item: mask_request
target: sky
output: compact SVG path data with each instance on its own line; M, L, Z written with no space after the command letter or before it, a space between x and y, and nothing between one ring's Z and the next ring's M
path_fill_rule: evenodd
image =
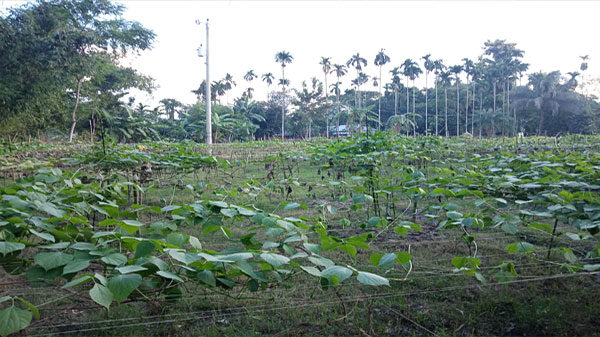
M344 63L357 52L369 62L364 72L372 76L378 76L378 69L373 63L376 54L382 47L392 60L384 69L384 83L390 80L389 69L399 65L407 58L418 59L427 54L443 59L446 65L459 64L464 57L477 59L486 40L505 39L525 51L524 62L531 64L529 71L548 71L559 70L564 73L579 70L580 55L591 55L586 78L600 78L600 44L595 43L595 36L600 30L600 1L594 1L311 1L142 1L124 0L118 1L127 7L124 15L125 19L138 21L157 34L153 49L123 62L154 78L158 87L152 95L136 94L138 101L154 107L161 98L175 98L187 104L195 103L196 97L192 92L205 77L205 59L197 57L196 50L201 43L205 44L205 25L196 25L195 20L210 19L210 53L211 81L221 79L228 73L232 74L238 86L221 100L230 102L249 86L255 88L255 99L265 99L268 91L277 89L274 85L269 88L258 77L250 85L242 76L252 68L257 75L270 72L280 79L282 69L275 61L275 53L284 50L290 52L295 60L286 67L286 78L290 79L292 87L300 87L302 81L314 76L322 80L324 75L319 64L321 56L331 57L333 63ZM342 79L344 89L357 74L351 72ZM23 2L1 0L2 6L9 6ZM424 88L425 81L422 75L416 84ZM330 74L329 85L335 79Z

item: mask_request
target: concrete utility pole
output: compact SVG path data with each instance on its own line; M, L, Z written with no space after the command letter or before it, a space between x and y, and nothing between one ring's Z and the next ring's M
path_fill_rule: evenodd
M212 118L211 107L211 96L210 79L209 56L209 20L207 17L206 22L206 78L205 86L206 112L206 144L212 144L212 123L211 116ZM201 47L201 45L198 49L198 56L203 58ZM198 19L195 23L202 24Z

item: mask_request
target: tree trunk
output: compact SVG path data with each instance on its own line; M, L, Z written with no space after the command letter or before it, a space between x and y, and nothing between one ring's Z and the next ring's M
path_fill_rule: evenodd
M409 95L408 80L408 76L406 79L406 95L407 103L406 101L407 106L406 110L407 118L410 110L409 109Z
M456 101L457 105L456 112L457 125L456 126L456 136L458 137L460 134L460 118L459 120L460 114L460 94L459 87L458 76L457 74L457 79L456 88L457 86L456 93Z
M482 120L483 102L483 92L481 89L480 94L480 104L479 115L480 119L479 124L479 138L482 138Z
M435 85L435 135L438 136L438 84L438 79L436 74Z
M395 117L397 115L398 99L398 91L396 87L394 87L394 103L395 101L394 108L394 113Z
M378 130L382 131L381 124L381 93L382 75L382 67L380 64L379 68L380 72L379 81L379 90L378 109Z
M537 135L540 136L542 135L542 131L544 122L545 116L543 109L540 109L540 117L538 127L538 131Z
M472 109L471 128L471 132L474 137L475 132L474 131L474 126L475 108L475 82L472 82L473 87L472 91L473 101Z
M465 132L469 132L468 125L469 127L468 118L469 98L469 79L467 75L466 94L465 115Z
M491 117L491 123L492 133L492 137L495 136L495 126L494 119L496 111L496 83L494 80L493 87L493 113Z
M448 101L447 88L448 87L444 86L445 98L445 137L447 138L449 137L448 126Z
M426 82L425 89L425 97L426 101L425 108L425 136L428 136L428 71L426 70L425 78Z
M412 90L413 96L413 112L412 110L413 117L412 115L413 121L413 137L416 137L416 119L415 100L415 89L414 78L413 81L413 86Z
M282 86L282 94L283 92L282 101L282 113L281 132L281 139L284 140L285 138L285 112L285 70L284 72L285 67L283 65L282 68L282 77L283 81Z
M83 80L83 78L77 78L76 100L74 107L72 111L71 121L71 125L69 135L69 142L72 142L75 126L76 128L77 118L76 114L80 98L81 85Z

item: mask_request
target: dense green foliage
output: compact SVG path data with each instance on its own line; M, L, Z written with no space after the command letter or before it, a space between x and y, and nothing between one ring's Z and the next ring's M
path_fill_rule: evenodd
M507 283L532 278L516 262L528 255L560 265L559 275L599 271L600 161L597 137L568 137L557 143L546 138L526 138L519 143L490 140L447 140L437 137L411 138L378 132L342 140L297 144L292 148L257 158L225 159L199 153L208 149L197 145L156 142L127 146L109 143L107 148L94 147L84 151L67 147L60 156L7 167L4 173L30 173L1 189L0 214L0 264L5 273L23 276L32 288L49 284L76 290L81 302L94 302L105 308L132 301L169 301L185 298L187 286L230 291L268 291L273 287L290 287L305 276L314 277L315 287L328 288L388 285L396 288L396 281L412 277L412 270L420 268L410 251L377 246L378 236L393 242L433 225L438 232L458 233L457 243L465 246L461 253L447 259L454 272L469 276L481 283ZM33 302L28 296L9 294L1 299L7 304L0 312L0 320L15 322L2 327L1 334L6 335L25 328L46 304ZM481 254L487 244L479 238L487 231L502 233L507 237L502 261L491 264ZM45 151L25 143L25 148L6 149L3 161L8 164L28 151ZM254 165L261 165L260 178L250 179L243 173L235 184L231 181L239 170L246 171ZM140 196L165 188L173 191L158 200L146 203ZM252 152L278 143L251 143L238 148ZM178 188L192 195L190 202L172 202ZM155 175L151 181L143 178L143 166L150 164ZM307 204L297 198L298 191L319 202ZM220 174L226 180L222 186L211 186ZM357 263L365 255L371 266ZM198 178L203 170L209 181ZM80 167L74 171L57 168ZM262 204L270 210L263 210L255 205ZM317 169L317 177L307 174Z

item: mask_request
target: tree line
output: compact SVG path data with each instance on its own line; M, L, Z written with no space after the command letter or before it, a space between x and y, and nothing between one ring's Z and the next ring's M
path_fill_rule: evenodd
M274 61L282 70L279 78L271 72L258 73L250 69L237 80L230 73L211 83L211 98L205 97L206 81L193 91L198 97L197 104L187 105L173 98L162 98L158 106L152 107L125 98L133 88L151 92L154 87L153 80L131 68L121 66L119 61L127 55L151 48L155 34L139 24L121 18L124 8L107 0L40 0L11 10L0 18L0 119L4 127L0 132L3 136L49 134L72 140L74 135L111 136L120 141L167 138L182 140L204 141L204 100L213 101L213 132L215 141L238 141L276 137L309 138L317 136L336 137L342 130L351 134L368 130L385 130L415 135L459 136L465 134L477 137L514 136L522 132L528 135L553 135L569 133L597 133L600 126L598 98L588 93L585 79L589 56L582 56L580 68L563 75L559 71L527 73L529 65L523 62L524 51L506 40L489 40L484 43L481 54L475 61L465 57L459 64L449 64L428 54L419 59L398 59L381 49L371 61L357 53L342 61L323 56L318 61L323 74L303 81L294 89L285 75L286 67L294 65L292 52L281 51L274 54ZM266 101L254 100L253 82L262 80L271 90ZM230 91L238 85L245 88L239 97L229 97ZM416 87L415 80L424 77L425 88Z

